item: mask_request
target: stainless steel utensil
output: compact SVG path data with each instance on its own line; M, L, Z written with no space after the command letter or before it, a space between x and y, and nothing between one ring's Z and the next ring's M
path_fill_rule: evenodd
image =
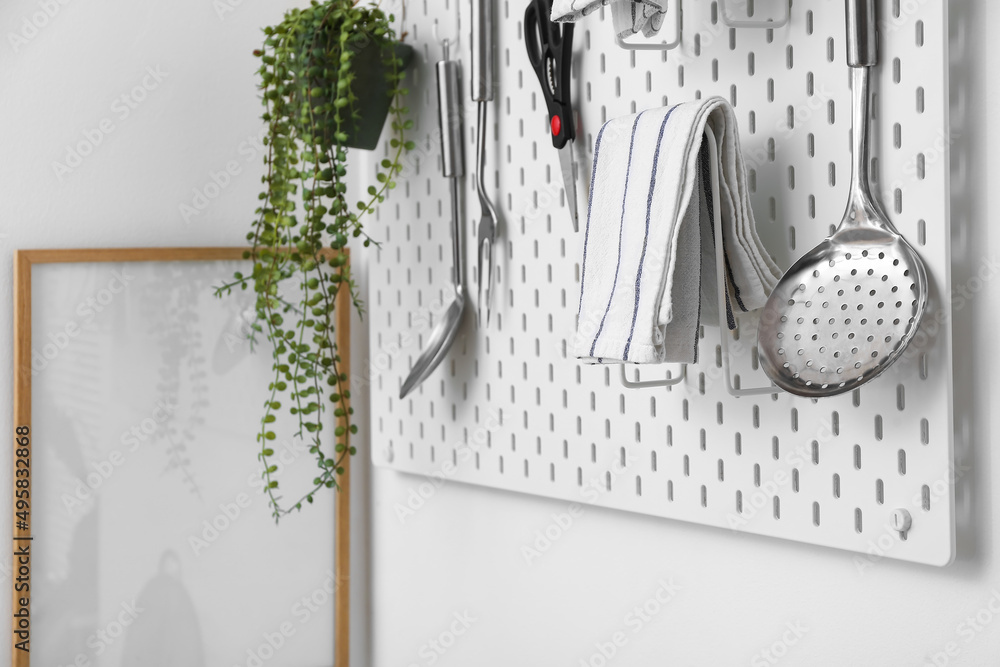
M438 116L444 177L449 178L451 206L451 230L453 257L453 271L452 280L455 293L454 299L432 332L425 348L401 387L400 398L404 398L435 370L445 357L461 326L466 304L459 204L459 179L464 175L463 158L462 121L460 103L460 75L458 62L449 59L449 43L444 41L444 59L436 64L439 112Z
M472 99L478 103L476 175L476 188L481 207L481 218L478 229L478 303L480 319L485 308L486 324L489 324L494 295L493 274L498 217L495 208L484 189L485 175L487 120L488 103L494 99L493 58L493 34L494 0L472 0L472 32L471 36L472 82Z
M847 212L835 233L801 258L786 273L770 297L761 315L758 342L763 369L776 385L793 394L810 397L830 396L850 391L878 376L903 354L919 325L927 302L927 276L920 257L890 223L872 195L869 180L869 69L877 63L878 39L874 0L846 0L848 63L852 69L853 119L853 171Z

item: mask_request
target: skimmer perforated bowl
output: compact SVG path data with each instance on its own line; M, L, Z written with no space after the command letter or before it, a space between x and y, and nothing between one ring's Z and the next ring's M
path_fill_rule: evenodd
M853 170L850 199L844 219L834 234L798 260L783 277L771 295L760 317L758 344L763 369L777 386L796 395L813 397L830 396L849 391L878 376L902 355L920 324L927 300L927 277L921 258L894 228L871 195L868 175L869 153L869 68L877 63L877 40L874 0L847 0L848 38L848 63L853 69Z

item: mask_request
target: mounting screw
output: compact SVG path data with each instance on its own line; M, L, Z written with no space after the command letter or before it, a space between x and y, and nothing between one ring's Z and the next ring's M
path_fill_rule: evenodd
M900 534L900 538L905 540L908 532L912 525L912 518L909 512L905 509L897 509L892 512L890 519L890 526Z

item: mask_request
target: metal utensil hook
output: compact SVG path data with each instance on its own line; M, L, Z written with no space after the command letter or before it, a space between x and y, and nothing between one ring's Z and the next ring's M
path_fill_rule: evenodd
M727 280L724 270L726 259L722 241L715 244L717 296L719 307L721 365L727 392L734 397L780 394L782 390L773 384L763 386L743 388L738 375L734 376L731 366L730 342L732 335L726 326L727 318L726 304L728 300L727 289ZM712 194L713 225L716 239L723 240L721 193L719 167L720 163L718 143L713 132L706 131L704 137L708 145L710 178ZM668 387L678 385L688 378L688 364L683 364L677 376L672 373L664 380L634 382L627 378L625 363L620 368L620 380L622 385L629 389Z
M719 11L723 22L727 27L734 28L743 28L774 29L786 26L790 21L792 0L783 0L784 8L784 15L776 19L754 20L746 19L748 20L730 18L727 8L727 0L719 0Z
M439 43L443 51L445 60L449 60L451 49L457 50L460 41L459 37L461 33L460 12L455 12L455 23L453 36L444 37L440 37L439 32L439 22L435 18L432 28L432 35L435 42Z
M631 43L627 41L619 35L616 35L615 39L618 46L624 49L634 51L667 51L679 47L682 41L682 29L683 17L682 0L672 0L676 8L675 32L672 40L658 43Z

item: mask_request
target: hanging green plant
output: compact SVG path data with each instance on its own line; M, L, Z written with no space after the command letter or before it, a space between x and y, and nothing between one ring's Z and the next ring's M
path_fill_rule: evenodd
M254 260L252 274L235 273L233 280L215 289L218 296L229 295L234 288L256 292L256 319L251 337L263 332L271 345L274 372L257 437L263 478L275 521L311 502L319 490L337 487L345 459L356 452L350 438L358 432L335 338L335 308L340 290L348 289L354 308L364 312L344 249L352 236L368 247L373 241L364 230L363 219L383 202L401 170L401 155L414 145L403 136L412 125L402 104L404 72L413 50L399 41L391 25L396 19L375 5L361 4L356 0L313 1L308 8L288 10L280 24L264 29L264 47L254 53L262 60L258 71L267 127L264 186L257 215L246 238L252 247L243 255ZM280 493L273 448L277 415L284 410L298 424L294 436L308 441L318 469L312 485L287 502ZM387 116L391 117L390 155L381 161L365 199L352 205L347 199L348 148L375 148ZM323 443L323 417L330 402L338 422L333 443Z

